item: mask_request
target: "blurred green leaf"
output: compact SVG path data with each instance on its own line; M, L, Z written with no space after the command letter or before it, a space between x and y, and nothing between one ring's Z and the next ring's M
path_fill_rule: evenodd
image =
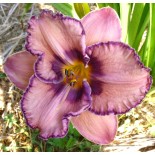
M66 142L68 141L64 138L60 138L62 139L49 139L48 142L49 144L49 141L54 147L58 147L60 150L60 148L63 149L66 147ZM51 141L52 142L50 142L50 141Z
M65 15L76 18L78 18L77 12L76 14L73 4L74 3L51 3L51 4L55 9L59 11Z
M24 9L26 13L31 9L33 3L26 3Z
M141 48L138 53L141 59L144 64L145 66L146 64L146 60L147 56L148 46L147 45L149 36L148 31L147 31L145 40Z
M32 130L30 128L30 135L32 146L32 151L34 151L34 148L37 148L39 152L40 151L41 151L43 146L42 145L42 140L38 138L39 132L39 130L38 129ZM34 146L35 146L35 147L34 147Z
M149 45L148 49L149 51L146 65L150 67L151 69L152 67L152 73L154 80L155 78L155 4L153 3L151 3L150 6L150 27L149 36L148 47Z
M97 6L99 9L107 6L106 3L97 3Z
M139 53L145 66L149 67L150 69L151 67L151 74L153 78L153 81L155 81L155 53L154 55L155 51L155 38L154 40L155 32L155 4L149 4L150 9L149 14L150 14L149 17L149 26L147 28L147 34L146 39ZM154 82L153 85L155 84Z
M67 150L68 149L72 148L75 144L76 143L76 139L72 137L70 137L66 145Z
M24 6L23 11L20 17L21 23L23 20L23 19L27 12L29 12L33 4L34 3L28 3L24 4Z
M130 46L133 46L134 41L135 43L136 36L138 29L140 21L143 11L145 5L143 4L145 3L135 3L132 9L132 15L130 17L131 19L129 23L128 24L128 42Z
M128 24L130 20L131 11L132 9L132 5L128 3L120 3L120 16L122 28L122 38L123 42L129 43L128 42Z
M150 4L146 3L144 8L143 11L139 24L137 32L135 39L135 41L133 43L133 49L134 47L137 52L139 47L141 40L142 42L143 37L142 39L144 32L145 32L147 27L149 24L149 5Z
M120 16L120 4L118 3L108 3L110 4L114 4L111 6L114 10L115 8L116 13L117 11L118 16Z
M74 128L72 124L70 122L69 129L69 133L75 137L80 137L81 136L78 131Z
M90 9L88 3L74 3L74 7L76 12L80 18L81 18L86 15L86 14L90 12Z
M6 74L2 72L0 72L0 78L5 78L6 76Z
M13 125L19 126L17 123L17 121L15 117L14 118L13 114L7 114L4 118L4 119L7 123L7 125L10 129Z

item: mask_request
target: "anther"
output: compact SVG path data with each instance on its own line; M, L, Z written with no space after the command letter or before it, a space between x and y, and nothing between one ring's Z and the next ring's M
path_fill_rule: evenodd
M70 71L70 75L74 76L74 72L72 71Z
M65 75L68 76L68 71L69 70L65 69Z
M70 81L70 86L74 87L75 83L77 83L77 81L78 80L74 79Z
M65 74L67 77L74 76L74 72L69 69L65 69Z

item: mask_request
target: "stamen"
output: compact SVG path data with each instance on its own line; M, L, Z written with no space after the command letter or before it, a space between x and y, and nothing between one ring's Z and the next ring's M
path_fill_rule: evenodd
M65 69L65 75L68 76L68 71L69 70Z
M73 65L64 66L64 70L63 71L65 76L64 81L67 84L72 87L77 88L81 87L82 85L83 79L87 79L88 80L90 79L89 75L90 71L90 69L88 65L85 66L84 64L80 62L77 62Z
M73 71L69 69L65 69L65 74L67 77L74 76L74 72Z
M77 83L77 81L78 80L74 79L70 81L70 86L74 87L75 83Z
M74 76L74 72L72 71L70 71L70 75L73 76Z

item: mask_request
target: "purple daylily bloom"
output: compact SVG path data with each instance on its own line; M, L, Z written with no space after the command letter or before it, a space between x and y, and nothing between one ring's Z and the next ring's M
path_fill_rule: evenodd
M67 17L60 14L53 14L52 12L43 10L39 17L32 17L29 22L28 33L26 45L26 51L22 51L11 56L7 59L4 65L4 70L10 79L16 86L25 91L21 101L21 107L27 123L31 128L39 128L41 138L45 139L57 137L64 137L67 133L70 120L73 125L84 137L93 142L99 144L107 144L114 140L117 129L117 118L115 114L121 114L126 112L140 103L150 88L152 80L149 69L142 64L138 56L132 48L121 42L121 28L119 19L115 11L110 8L104 8L99 10L91 12L79 21L73 18Z

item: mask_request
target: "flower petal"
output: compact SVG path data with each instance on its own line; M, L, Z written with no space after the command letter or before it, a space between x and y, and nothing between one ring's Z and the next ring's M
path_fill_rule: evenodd
M101 42L114 41L120 41L121 39L121 27L119 18L115 10L109 7L107 7L102 9L93 11L88 14L81 19L81 21L85 30L86 36L86 45L90 45Z
M101 145L106 144L107 144L113 141L116 134L117 128L117 117L114 115L102 116L96 115L88 111L87 111L85 112L84 112L78 116L71 119L71 121L73 125L79 132L79 133L87 139L93 142Z
M148 68L144 67L135 51L127 45L120 42L110 42L104 43L97 44L88 48L87 53L89 57L90 55L90 60L89 64L92 69L91 81L90 85L92 89L92 94L93 102L90 110L95 113L104 115L106 114L113 113L117 114L124 113L128 111L132 108L138 105L143 99L150 88L152 81L149 70Z
M27 42L26 46L27 50L36 55L40 55L41 57L44 53L44 58L37 59L43 62L37 62L37 64L35 68L36 72L36 76L42 80L48 82L53 80L53 78L51 77L52 73L55 79L56 74L55 73L52 69L53 62L55 59L55 57L59 57L61 59L66 63L68 63L72 64L75 60L76 58L74 54L75 52L79 54L79 55L83 55L85 48L85 35L84 30L81 23L77 20L69 17L65 17L61 14L55 14L55 16L52 12L44 10L40 15L38 18L34 17L33 16L29 22L29 27L27 31L28 33ZM46 66L49 66L47 70Z
M50 60L50 57L46 56L48 55L43 54L39 56L35 64L35 75L42 81L46 83L57 83L63 80L63 77L62 68L64 64L65 63L58 58L55 58L55 60Z
M68 129L68 125L70 116L74 116L78 115L82 112L90 107L91 101L90 95L91 91L89 86L87 82L85 81L84 80L83 87L79 92L71 90L71 87L63 84L64 83L54 84L48 84L44 83L39 80L34 76L32 76L29 86L23 96L21 103L22 110L26 119L28 125L33 128L39 128L40 130L40 137L44 139L48 139L50 137L64 137L67 133Z
M19 88L23 90L27 87L29 82L29 78L34 74L33 66L36 60L36 57L32 55L26 51L22 51L17 53L16 53L7 58L6 62L4 64L4 70L7 75L12 82Z

